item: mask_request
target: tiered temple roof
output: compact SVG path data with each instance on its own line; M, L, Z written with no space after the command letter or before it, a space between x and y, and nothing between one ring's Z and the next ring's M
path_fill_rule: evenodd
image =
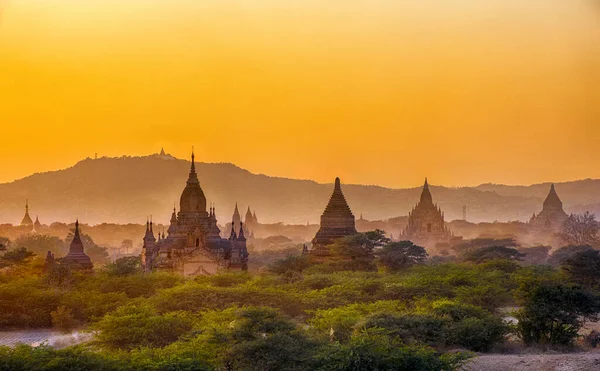
M69 252L63 259L63 262L70 265L73 268L85 270L93 270L93 264L88 255L84 251L84 247L80 235L79 228L79 224L78 219L75 224L75 229L73 239L70 245Z
M568 216L563 209L563 204L556 192L554 184L551 184L550 190L544 202L542 211L538 214L534 214L530 220L530 225L537 229L558 230L562 225Z
M320 228L312 242L314 246L325 246L332 243L335 239L358 233L355 227L355 218L343 194L341 187L340 179L336 177L334 190L326 207L321 217L321 221Z
M440 242L445 242L451 238L452 234L446 226L443 213L437 204L434 204L431 192L430 191L428 182L426 177L419 202L409 213L408 225L402 233L401 238L407 239L415 243L425 246L433 247Z

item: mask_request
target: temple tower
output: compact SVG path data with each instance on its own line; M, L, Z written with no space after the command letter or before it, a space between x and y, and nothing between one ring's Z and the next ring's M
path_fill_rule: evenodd
M312 241L313 249L326 246L334 242L333 240L358 233L355 227L355 218L343 194L341 187L340 179L336 178L333 192L325 209L321 217L321 221L320 228Z
M20 223L20 226L33 226L34 224L29 214L28 199L26 199L25 212L25 214Z
M63 258L63 262L71 266L71 268L81 270L90 271L94 268L90 258L84 251L84 247L80 237L79 224L78 219L75 224L75 229L73 239L70 244L69 253Z
M401 238L409 240L416 244L427 247L435 247L436 243L447 242L453 235L446 226L443 213L437 204L434 204L427 179L426 177L419 202L409 213L408 224L401 235Z
M563 204L556 192L554 184L551 184L550 190L544 202L542 211L538 214L533 214L529 222L529 223L534 229L541 230L545 230L551 232L555 232L559 230L568 217L566 213L563 209Z

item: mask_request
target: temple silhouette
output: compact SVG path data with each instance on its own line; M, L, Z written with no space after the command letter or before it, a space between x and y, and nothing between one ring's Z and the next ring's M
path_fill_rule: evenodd
M342 192L340 180L338 176L335 180L334 190L324 211L321 217L320 227L312 241L312 248L310 251L306 250L314 260L325 260L330 254L326 246L331 244L337 239L352 235L357 233L355 226L355 218Z
M557 232L562 226L568 217L567 213L563 210L563 204L556 192L554 184L551 184L550 190L543 204L542 211L536 215L535 212L529 220L529 225L535 230L544 232Z
M439 243L449 242L453 236L452 232L447 227L444 218L444 214L438 205L434 204L431 192L430 191L428 182L426 177L419 202L409 213L408 224L400 236L400 240L407 240L424 247L434 247Z
M196 171L194 153L192 152L189 176L180 198L180 209L178 213L174 207L166 236L158 232L158 239L154 236L153 223L151 219L146 222L146 232L143 240L142 261L145 271L162 270L167 270L180 273L186 276L205 275L214 274L222 270L247 270L248 254L243 226L241 221L232 221L230 235L228 239L221 238L221 232L217 224L215 209L212 205L207 213L207 200L200 185Z

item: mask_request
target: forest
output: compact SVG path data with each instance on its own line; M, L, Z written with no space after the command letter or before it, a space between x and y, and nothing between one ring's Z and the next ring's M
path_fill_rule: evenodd
M137 256L124 257L95 270L93 274L78 273L61 264L46 268L42 257L23 247L14 246L0 256L0 329L51 328L67 333L76 330L93 333L93 341L58 349L46 345L0 347L0 370L393 370L457 370L473 357L486 352L517 352L525 348L572 350L595 347L600 341L599 333L582 331L586 323L597 320L600 312L600 252L590 245L570 245L551 251L545 247L521 249L510 239L476 239L466 241L455 249L457 255L429 257L425 249L407 241L391 242L380 229L340 239L330 246L331 260L318 263L301 254L301 248L275 252L264 251L254 254L261 266L249 273L224 272L213 276L201 276L189 279L166 272L143 273Z

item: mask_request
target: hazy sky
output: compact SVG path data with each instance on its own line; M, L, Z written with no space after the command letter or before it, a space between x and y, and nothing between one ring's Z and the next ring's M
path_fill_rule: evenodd
M200 162L232 162L253 172L330 182L338 175L346 182L400 187L420 185L426 175L434 184L469 185L490 182L521 184L600 177L600 1L590 0L237 0L0 0L0 183L36 172L63 168L97 152L99 156L142 155L164 149L178 157L187 157L193 144Z

